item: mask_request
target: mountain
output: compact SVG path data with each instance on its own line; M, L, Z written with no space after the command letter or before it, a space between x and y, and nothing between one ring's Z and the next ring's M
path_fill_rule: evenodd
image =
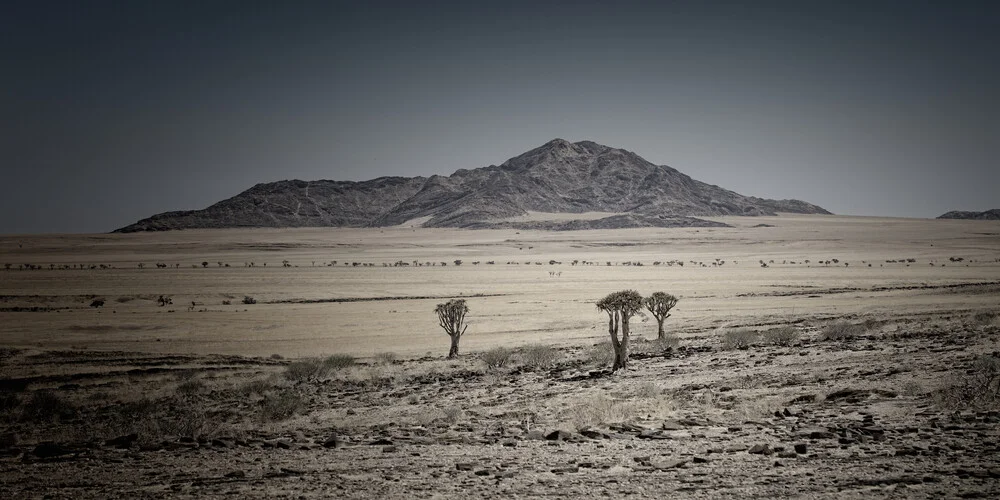
M1000 209L993 209L981 212L965 211L950 211L938 217L938 219L960 219L983 220L1000 220Z
M290 180L261 184L202 210L167 212L149 217L115 232L153 231L192 228L270 227L371 227L399 225L417 218L426 218L425 227L585 229L589 228L628 227L723 226L693 217L728 215L773 215L778 212L830 214L820 207L799 200L772 200L746 196L695 180L671 167L654 165L634 153L586 141L574 143L556 139L501 164L469 170L461 169L447 177L383 177L363 182ZM602 219L553 223L515 222L507 220L530 212L564 213L607 212L622 214Z

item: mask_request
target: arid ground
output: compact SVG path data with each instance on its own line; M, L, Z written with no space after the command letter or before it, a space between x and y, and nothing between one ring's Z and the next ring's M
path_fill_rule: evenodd
M715 217L733 228L645 229L554 232L425 229L408 225L382 229L204 230L133 234L0 237L0 431L0 498L122 498L174 496L460 498L493 497L617 497L996 498L1000 493L1000 230L998 222L786 215L777 217ZM602 296L621 289L668 292L681 298L665 325L669 339L656 342L656 322L646 313L633 319L632 359L628 369L611 375L607 317L594 306ZM448 341L433 312L436 303L464 297L470 308L459 359L447 361Z

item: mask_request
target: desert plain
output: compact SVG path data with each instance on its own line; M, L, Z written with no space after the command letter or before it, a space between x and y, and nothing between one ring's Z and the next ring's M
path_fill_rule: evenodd
M343 498L615 497L994 498L1000 494L1000 393L1000 279L1000 222L805 215L708 218L733 227L557 231L429 229L415 222L391 228L193 230L123 234L2 236L0 249L0 496L7 498L268 497ZM674 294L680 300L665 323L668 340L656 340L656 321L646 313L634 317L629 368L610 374L607 317L594 306L601 297L620 289ZM449 339L438 325L435 304L465 298L470 309L458 359L446 359Z

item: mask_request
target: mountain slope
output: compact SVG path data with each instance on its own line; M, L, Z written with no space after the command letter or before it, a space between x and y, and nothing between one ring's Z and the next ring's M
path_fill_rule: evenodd
M427 227L517 227L502 220L531 212L557 213L608 212L634 215L587 223L557 225L562 228L615 227L619 222L629 227L717 225L691 216L748 215L773 215L777 212L829 214L820 207L797 200L770 200L746 196L695 180L671 167L654 165L634 153L585 141L574 143L556 139L496 166L457 171L449 177L435 175L428 178L385 177L363 182L313 181L282 181L258 185L238 195L201 210L161 213L120 229L115 232L151 231L190 228L253 227L361 227L398 225L415 218L428 217Z
M992 209L983 212L965 211L950 211L938 217L938 219L959 219L982 220L1000 220L1000 209Z

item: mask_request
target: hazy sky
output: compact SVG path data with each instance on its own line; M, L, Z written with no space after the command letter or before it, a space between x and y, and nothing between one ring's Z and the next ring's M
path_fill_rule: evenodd
M1000 2L701 2L474 2L357 2L7 1L0 3L0 233L108 231L161 211L203 208L258 183L290 178L360 180L386 175L431 175L496 164L557 137L572 141L587 140L634 151L653 163L670 165L695 178L751 196L804 199L840 214L933 217L951 209L986 210L1000 205Z

